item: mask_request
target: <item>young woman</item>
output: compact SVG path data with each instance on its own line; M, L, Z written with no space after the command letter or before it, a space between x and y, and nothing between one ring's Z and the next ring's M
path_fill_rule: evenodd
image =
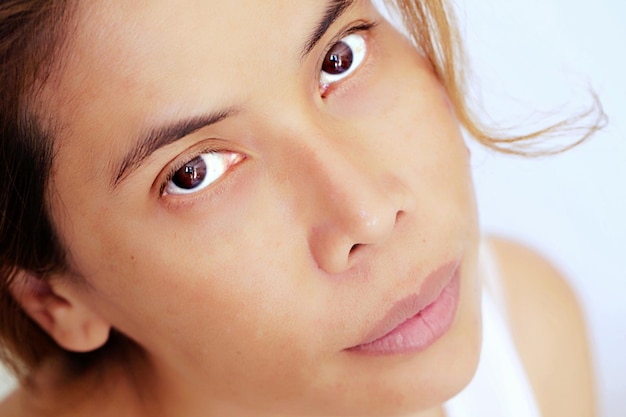
M463 126L484 144L500 149L516 139L497 141L482 133L464 104L462 78L449 12L440 1L397 1L395 9L404 20L408 37L385 20L368 0L109 1L15 0L0 5L2 185L0 329L6 359L21 378L22 386L0 406L2 416L456 416L469 411L471 400L512 415L592 416L593 396L582 321L575 299L558 274L535 253L509 242L482 238L478 226L467 149L460 131ZM467 400L448 402L472 381L481 352L481 294L489 287L485 320L487 340L511 340L516 346L489 342L476 380L498 381L483 369L502 368L506 382L466 389Z

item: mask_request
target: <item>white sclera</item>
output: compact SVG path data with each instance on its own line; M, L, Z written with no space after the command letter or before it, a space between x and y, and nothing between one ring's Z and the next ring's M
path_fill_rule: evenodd
M225 152L210 152L199 155L206 166L206 174L200 183L192 189L186 189L178 187L171 180L166 189L166 194L175 195L186 195L196 193L204 189L212 184L225 174L230 167L237 161L238 157L237 153Z
M350 34L339 41L345 44L352 50L353 56L353 60L349 69L340 74L328 74L322 70L320 77L320 84L328 86L347 77L359 67L365 59L367 47L366 42L363 36L359 34Z

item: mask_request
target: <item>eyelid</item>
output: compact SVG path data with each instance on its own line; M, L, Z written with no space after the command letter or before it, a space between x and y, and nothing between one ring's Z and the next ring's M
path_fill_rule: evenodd
M324 58L331 49L331 48L345 37L354 33L361 32L368 32L378 26L380 22L376 20L361 19L360 21L354 22L349 25L345 27L332 37L325 47L321 54L320 62L318 64L318 68L320 68Z
M378 26L380 22L379 20L374 20L363 19L352 23L341 30L327 43L321 54L316 66L316 70L317 72L321 71L323 62L326 56L334 46L344 38L352 34L359 33L367 33Z
M162 198L169 183L173 178L177 171L195 158L205 153L216 152L226 152L241 153L230 149L226 148L224 144L218 143L214 141L205 141L181 153L168 163L157 177L154 184L158 184L158 190L157 188L159 198Z

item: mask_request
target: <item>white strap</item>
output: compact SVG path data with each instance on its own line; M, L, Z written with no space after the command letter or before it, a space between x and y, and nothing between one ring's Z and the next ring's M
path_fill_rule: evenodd
M496 257L490 247L484 243L481 255L481 271L485 288L482 304L483 320L483 341L479 365L474 379L461 393L444 405L446 417L540 417L539 409L530 384L514 344L508 325L505 300Z

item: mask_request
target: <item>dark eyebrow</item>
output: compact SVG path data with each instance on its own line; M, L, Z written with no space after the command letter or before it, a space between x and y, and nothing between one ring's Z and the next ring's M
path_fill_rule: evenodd
M236 109L228 109L207 115L196 117L149 129L149 130L124 157L115 170L115 174L112 180L112 188L115 188L142 164L144 160L157 150L193 133L202 128L219 122L236 113ZM321 19L303 46L301 54L302 60L316 46L332 24L338 20L346 10L354 4L355 0L330 0Z
M175 142L203 128L217 123L231 116L238 111L233 108L218 111L205 115L198 116L183 120L177 121L148 129L146 133L138 140L129 152L127 152L114 171L114 176L112 179L112 188L115 188L143 163L143 161L159 149Z
M305 43L301 53L301 59L303 59L317 44L321 39L332 24L341 17L341 16L346 10L352 6L355 0L330 0L327 6L322 18L311 35Z

